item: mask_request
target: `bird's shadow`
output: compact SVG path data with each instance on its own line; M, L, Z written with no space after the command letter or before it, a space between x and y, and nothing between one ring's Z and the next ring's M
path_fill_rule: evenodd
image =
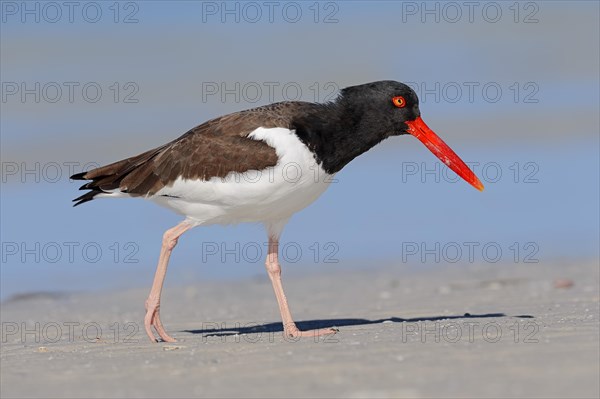
M503 313L473 314L466 313L461 315L406 318L393 317L389 318L372 320L356 318L309 320L296 322L297 327L301 330L316 330L339 327L364 325L377 324L385 322L399 323L406 322L428 322L445 320L468 319L498 318L505 317L528 318L534 318L530 315L524 315L508 316ZM283 323L277 322L263 324L257 323L235 323L227 325L227 323L205 322L202 329L188 330L182 330L185 332L195 334L205 334L208 336L225 336L241 334L272 333L283 332Z

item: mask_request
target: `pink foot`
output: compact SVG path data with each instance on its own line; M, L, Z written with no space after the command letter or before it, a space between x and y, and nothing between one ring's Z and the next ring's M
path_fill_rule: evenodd
M156 304L150 307L146 302L146 308L147 312L144 321L145 329L148 336L151 342L158 342L154 335L152 331L152 327L154 327L159 336L163 341L168 342L177 342L175 339L167 334L160 320L159 311L160 304Z
M339 330L335 328L318 329L312 330L302 331L298 329L295 325L293 325L284 329L284 333L286 337L294 338L301 337L316 337L320 336L336 334Z

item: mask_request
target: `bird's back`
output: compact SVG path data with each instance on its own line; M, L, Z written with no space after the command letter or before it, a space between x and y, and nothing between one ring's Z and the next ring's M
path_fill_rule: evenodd
M178 138L161 146L132 157L72 176L73 180L91 180L79 189L89 191L74 200L76 206L100 196L136 196L151 197L173 185L177 179L204 181L208 181L214 178L223 178L232 173L242 173L252 170L260 171L276 165L279 160L276 149L263 140L249 137L252 132L259 128L278 128L291 129L298 110L310 110L315 104L300 102L282 102L230 114L210 120L193 128Z

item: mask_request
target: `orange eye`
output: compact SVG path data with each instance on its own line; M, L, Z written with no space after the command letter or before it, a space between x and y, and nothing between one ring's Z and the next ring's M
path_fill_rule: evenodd
M392 98L392 101L395 106L401 108L405 106L406 104L404 97L400 96L396 96Z

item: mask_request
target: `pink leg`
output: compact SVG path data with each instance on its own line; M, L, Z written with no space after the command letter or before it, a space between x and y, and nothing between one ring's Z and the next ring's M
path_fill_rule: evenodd
M176 245L179 237L186 231L195 226L185 221L164 232L161 251L155 276L149 296L145 304L147 312L144 321L145 329L148 336L152 342L157 342L151 327L153 326L162 340L168 342L175 342L176 340L167 334L160 320L159 312L160 304L160 298L164 280L166 273L170 256L173 249Z
M281 269L278 260L278 238L269 236L268 254L266 262L266 267L274 289L281 315L284 328L284 334L288 337L312 337L331 334L334 334L338 331L334 329L328 329L305 331L300 331L294 322L285 296L281 280Z

